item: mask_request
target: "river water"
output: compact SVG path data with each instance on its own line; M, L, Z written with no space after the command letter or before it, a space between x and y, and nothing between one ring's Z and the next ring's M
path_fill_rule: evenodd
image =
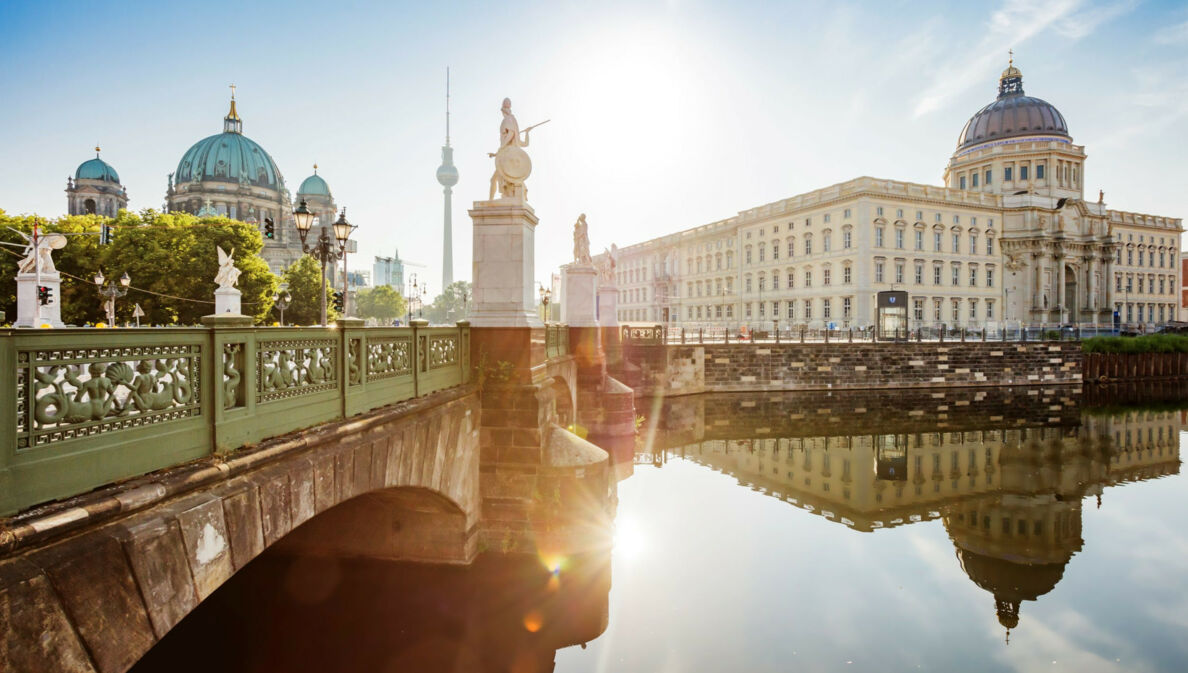
M1032 387L1007 389L695 396L637 403L645 422L634 445L606 445L616 462L617 502L613 550L564 559L557 568L535 557L484 555L468 568L260 557L204 603L140 663L135 671L507 671L512 673L654 671L1185 671L1188 663L1188 490L1179 465L1188 398L1183 389L1131 390Z

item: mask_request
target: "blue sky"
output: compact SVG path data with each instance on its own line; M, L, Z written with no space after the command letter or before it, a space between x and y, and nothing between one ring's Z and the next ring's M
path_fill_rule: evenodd
M537 234L537 278L570 257L572 221L586 212L595 251L713 221L751 207L862 175L937 184L961 127L971 114L991 100L1009 48L1014 48L1027 93L1046 99L1064 112L1075 142L1087 146L1086 194L1104 189L1110 207L1177 217L1188 213L1182 157L1188 150L1188 3L1127 0L994 1L986 3L703 2L377 3L356 2L53 3L0 2L1 87L7 103L0 107L0 207L12 213L62 214L65 180L98 142L122 177L134 208L161 207L167 177L191 143L220 130L231 82L236 84L245 133L272 154L294 192L315 161L359 231L363 255L400 253L423 264L433 293L440 283L442 194L434 178L444 134L444 70L452 67L452 141L461 178L454 200L456 277L470 276L469 203L486 197L502 97L509 96L522 126L550 118L532 137L529 199L542 220Z

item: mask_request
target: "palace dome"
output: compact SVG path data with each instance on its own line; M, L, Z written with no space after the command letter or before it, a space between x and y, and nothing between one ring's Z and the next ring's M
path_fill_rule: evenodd
M984 107L972 116L961 131L958 141L958 150L991 141L1024 136L1045 135L1057 136L1071 140L1065 118L1053 105L1041 99L1024 95L1021 71L1012 64L1001 74L998 98Z
M316 174L316 165L315 168L315 174L308 177L302 182L297 192L298 195L322 196L332 198L332 194L328 185L324 179Z
M223 182L257 186L279 191L283 186L283 178L272 158L260 145L242 134L242 122L237 113L233 99L230 112L225 118L224 132L200 140L185 153L179 163L175 178L176 185L188 182Z
M974 583L994 595L999 622L1007 629L1017 626L1020 602L1033 601L1053 590L1062 578L1065 564L1056 563L1031 564L1014 562L959 548L957 554L962 568Z
M119 184L119 176L113 167L99 158L98 153L100 148L96 147L96 157L80 164L75 173L75 179L84 179L104 181Z

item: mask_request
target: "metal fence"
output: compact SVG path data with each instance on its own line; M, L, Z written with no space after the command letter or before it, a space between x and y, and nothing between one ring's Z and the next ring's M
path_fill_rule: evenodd
M996 325L976 328L936 326L925 326L878 335L873 327L857 327L834 329L802 326L758 328L709 326L693 328L630 324L619 327L623 342L650 344L799 343L945 342L952 341L1074 341L1099 336L1114 336L1137 332L1108 325Z
M0 516L51 499L69 496L115 481L250 444L299 429L360 414L370 410L466 383L470 375L470 327L465 321L454 327L429 327L421 320L408 327L259 328L255 327L17 330L0 331L0 380L7 381L0 394L0 443Z
M569 354L569 329L568 325L555 323L546 324L546 357L550 359L563 356Z

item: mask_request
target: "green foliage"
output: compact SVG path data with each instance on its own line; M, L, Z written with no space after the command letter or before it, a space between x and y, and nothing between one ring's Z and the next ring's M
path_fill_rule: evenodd
M385 285L381 285L376 287L363 289L358 292L354 303L355 312L359 317L376 319L380 325L389 325L395 318L404 318L406 311L406 302L399 292L395 288Z
M472 287L470 281L455 281L436 297L431 305L423 307L425 318L432 324L452 324L467 317Z
M302 257L285 271L282 279L289 284L288 290L292 297L291 302L285 313L286 324L295 325L315 325L320 323L320 297L322 293L322 284L320 262L308 255ZM327 287L325 293L327 303L328 321L332 322L337 319L338 314L331 305L331 288Z
M213 313L214 279L218 265L216 245L228 251L234 248L234 260L241 273L237 285L242 293L243 312L261 322L267 319L276 280L259 254L264 242L255 226L223 217L201 218L185 213L164 214L148 208L136 214L122 209L114 219L95 215L65 216L56 220L41 219L43 231L90 235L70 235L66 247L54 253L55 265L62 274L62 319L68 324L80 325L104 321L100 298L91 279L100 269L107 278L115 279L127 272L132 280L128 296L117 300L117 320L121 323L132 321L133 304L139 303L145 313L142 324L175 325L199 324L201 316ZM0 211L0 241L17 242L21 238L6 227L28 232L32 230L33 216L9 216ZM16 272L17 256L0 253L0 277L10 284ZM15 285L9 285L9 290L0 294L0 305L9 317L15 315ZM100 247L97 235L103 222L112 226L111 244Z
M1087 353L1188 353L1188 336L1173 334L1157 334L1135 337L1096 337L1088 339L1082 341L1082 350Z

